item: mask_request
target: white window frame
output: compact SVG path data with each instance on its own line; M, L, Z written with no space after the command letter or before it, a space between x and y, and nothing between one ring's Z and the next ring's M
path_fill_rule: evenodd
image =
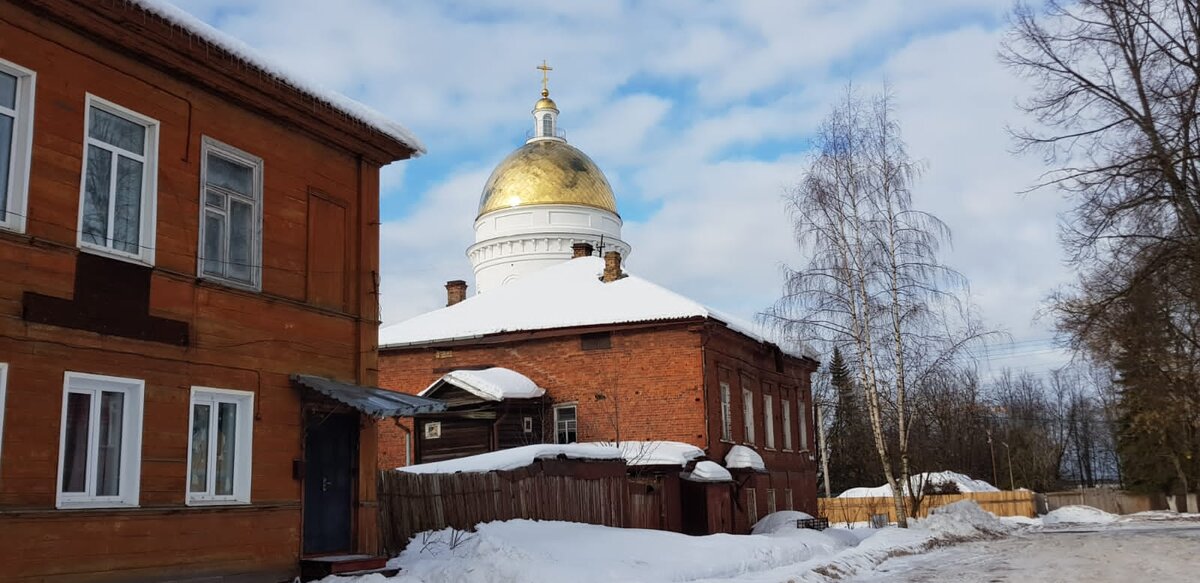
M440 439L442 435L441 421L427 421L422 424L423 435L423 439L429 440L432 439Z
M6 410L6 401L7 383L8 369L9 367L7 363L0 362L0 462L2 462L3 457L4 422ZM0 463L0 467L2 467L2 463Z
M0 162L9 164L8 185L0 185L7 188L7 202L4 216L0 221L0 229L21 233L25 232L29 189L36 87L36 72L6 60L0 58L0 71L17 77L16 98L15 109L10 110L0 105L0 112L12 116L15 120L12 139L10 160Z
M186 504L190 506L212 505L249 504L251 500L253 437L254 392L248 391L196 386L192 386L188 412L187 441L187 478L185 482ZM215 495L216 467L215 445L218 403L234 403L237 408L233 495ZM192 439L196 404L206 404L210 406L210 423L208 452L209 456L206 473L207 487L206 492L191 492L192 455L193 449Z
M59 459L56 483L56 507L60 509L134 507L139 505L142 430L145 380L67 371L64 375L60 426ZM118 496L97 496L87 492L94 491L95 467L98 447L100 394L105 391L125 393L122 427L121 463ZM89 434L86 454L85 493L63 492L63 484L67 428L68 396L72 393L91 394L91 406L89 410Z
M574 443L579 443L578 422L578 415L579 415L577 403L564 403L553 406L554 424L554 444L565 443L559 441L559 411L568 408L575 410L575 430L576 440Z
M744 444L755 444L755 425L753 400L753 393L748 389L742 389L743 398Z
M800 433L799 437L800 445L800 451L809 451L808 426L807 404L802 400L798 400L799 429Z
M781 399L780 409L782 414L783 436L783 451L787 452L791 452L793 447L793 438L791 416L791 401L787 399Z
M262 234L263 212L263 162L261 158L207 136L203 136L201 143L201 161L197 261L197 273L200 278L219 282L225 285L261 292L262 278ZM253 215L251 239L251 280L247 282L225 276L207 273L204 269L205 257L206 211L215 210L207 206L207 161L210 153L214 153L235 163L250 166L253 170L253 185L254 191L251 203ZM222 194L245 200L247 197L234 193ZM228 214L222 209L221 213L225 216L227 229L230 225Z
M732 443L733 439L732 430L731 391L729 383L722 381L719 385L720 411L721 419L721 441Z
M87 92L85 100L85 116L84 120L77 230L77 245L82 250L129 262L153 266L155 261L158 159L159 122L151 118ZM114 157L119 154L143 163L143 177L138 249L138 253L134 254L103 245L93 244L84 240L84 214L88 168L88 148L95 146L109 151ZM146 129L144 154L133 153L90 137L90 121L93 107L142 126ZM110 192L110 204L115 204L115 192ZM115 212L109 212L110 223L115 220ZM113 228L110 224L108 233L111 239ZM115 172L110 180L117 180Z
M765 394L763 396L764 409L763 413L764 417L764 434L765 442L764 447L768 449L775 449L775 442L774 421L773 417L774 413L774 402L773 395Z

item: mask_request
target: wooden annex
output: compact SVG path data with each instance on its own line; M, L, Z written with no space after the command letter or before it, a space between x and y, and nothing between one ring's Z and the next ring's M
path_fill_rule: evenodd
M292 580L303 556L330 552L374 554L378 549L375 501L378 417L430 408L431 401L395 399L392 409L365 410L358 401L376 382L379 167L418 154L420 145L286 81L145 3L134 1L16 0L0 2L0 74L17 79L15 158L0 160L15 178L0 224L0 579L37 581ZM293 381L297 373L318 381Z

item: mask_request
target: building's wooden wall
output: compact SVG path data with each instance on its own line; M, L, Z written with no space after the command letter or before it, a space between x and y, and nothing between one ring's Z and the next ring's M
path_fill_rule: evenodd
M4 577L42 577L76 572L80 578L130 580L190 572L201 559L209 571L240 573L253 566L266 573L287 575L295 569L300 546L300 482L293 478L292 461L301 458L301 400L286 375L302 372L370 383L374 381L375 296L363 282L372 280L377 264L377 167L279 121L255 114L201 85L144 65L140 60L11 3L0 3L0 57L37 71L35 120L26 234L0 233L0 361L10 364L0 472L0 554ZM150 315L187 322L190 346L172 346L23 321L21 296L27 291L71 300L74 290L85 93L94 94L160 121L155 265L150 279ZM54 510L64 370L144 379L146 383L140 510L60 511ZM200 137L207 135L264 159L262 293L247 292L196 280L199 212ZM246 509L190 508L184 505L190 388L195 385L255 391L252 505ZM344 213L344 226L321 234L323 244L316 250L308 238L329 200ZM373 501L374 433L371 428L363 483L359 498ZM365 539L374 539L373 511L360 514Z

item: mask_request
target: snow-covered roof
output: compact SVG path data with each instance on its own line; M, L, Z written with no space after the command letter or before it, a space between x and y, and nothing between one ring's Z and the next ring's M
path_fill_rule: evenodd
M420 392L419 396L427 396L437 388L445 384L453 385L486 400L495 401L506 399L524 399L542 397L546 392L529 378L513 370L500 367L493 367L482 370L457 370L449 372Z
M718 320L731 329L759 341L779 343L759 326L706 306L635 275L606 283L599 280L605 262L599 257L581 257L551 266L482 294L478 294L454 305L423 314L379 330L379 343L381 348L476 338L491 334L596 325L675 320L700 317ZM781 345L782 349L794 355L816 358L815 353L805 345L794 349Z
M751 469L761 471L765 471L765 464L762 457L752 449L748 447L740 445L734 445L725 457L725 467L732 469Z
M713 461L705 460L697 463L691 472L684 475L683 478L690 481L699 482L725 482L732 481L732 474L725 468Z
M243 42L218 30L165 0L127 0L132 4L177 26L207 43L230 54L281 83L324 103L345 115L370 127L375 130L412 148L415 156L426 153L425 147L411 131L379 112L371 108L283 69L280 65L263 56L259 52Z
M540 459L553 459L562 456L568 459L623 460L628 465L640 466L671 465L684 466L688 461L704 455L698 447L683 443L666 441L625 441L618 443L595 442L567 444L537 444L502 450L455 459L397 468L403 472L426 474L471 473L512 470L527 466Z

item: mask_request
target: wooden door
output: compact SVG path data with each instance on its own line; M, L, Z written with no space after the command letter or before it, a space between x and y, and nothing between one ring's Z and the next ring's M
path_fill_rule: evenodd
M303 505L303 554L308 555L353 551L353 512L356 477L356 461L358 457L358 415L336 415L313 412L306 418L304 500Z

